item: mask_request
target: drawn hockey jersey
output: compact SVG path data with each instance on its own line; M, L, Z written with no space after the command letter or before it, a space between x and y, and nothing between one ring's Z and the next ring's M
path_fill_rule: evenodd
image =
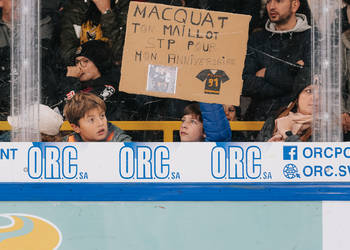
M214 73L213 74L214 71L207 69L206 69L202 71L195 77L201 81L205 81L205 86L204 93L207 94L214 94L219 95L220 93L221 84L229 80L229 78L224 71L220 70L218 70Z

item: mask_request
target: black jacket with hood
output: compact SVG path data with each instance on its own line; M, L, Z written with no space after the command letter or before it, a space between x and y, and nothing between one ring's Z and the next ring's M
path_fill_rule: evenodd
M297 24L293 29L286 31L277 31L274 24L268 20L265 26L265 30L254 33L250 36L243 74L243 83L242 96L251 97L251 103L246 113L245 120L266 120L267 117L276 115L276 112L282 107L287 105L291 100L290 94L292 90L294 79L301 67L296 62L302 60L307 68L311 65L311 28L308 24L306 16L301 14L297 14ZM257 77L256 74L261 68L266 68L265 77Z

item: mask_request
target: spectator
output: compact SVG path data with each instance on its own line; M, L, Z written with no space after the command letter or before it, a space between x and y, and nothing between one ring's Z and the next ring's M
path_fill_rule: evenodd
M232 105L223 105L224 110L226 117L228 121L236 121L240 120L241 116L241 111L240 107ZM242 141L246 141L246 138L242 131L233 131L231 141L236 141L234 142Z
M313 98L314 96L313 91L315 87L309 84L311 83L310 73L308 71L300 73L297 77L293 92L294 100L278 115L276 120L272 117L268 118L258 136L256 141L266 141L273 142L284 141L288 142L299 141L311 141L312 129Z
M343 0L343 1L345 5L342 9L341 13L342 15L342 31L344 32L349 29L350 29L350 21L349 23L350 17L350 0Z
M310 43L311 35L310 28L305 15L297 13L300 4L300 0L268 0L266 6L269 18L265 26L265 30L253 33L249 39L248 48L243 75L243 86L242 95L251 98L251 102L246 113L245 120L259 120L264 121L267 117L275 115L280 108L288 104L291 100L290 92L292 91L295 77L300 68L309 67L311 63L311 47Z
M344 0L346 6L342 10L342 34L343 56L343 61L342 66L343 64L342 95L342 122L344 137L344 141L350 141L350 114L349 116L350 108L350 21L349 23L350 17L350 0Z
M1 10L0 15L1 15L0 24L0 56L1 60L0 65L0 120L6 120L6 119L10 112L10 98L9 100L10 92L10 44L11 40L10 36L11 32L10 30L11 26L11 0L0 0L0 6Z
M224 110L226 117L229 121L234 121L238 120L237 117L238 116L236 110L240 108L239 107L232 105L223 105Z
M184 114L182 118L182 122L179 133L180 133L180 138L181 142L195 142L204 141L206 136L204 133L203 126L203 121L202 116L199 105L198 103L193 103L187 106L186 106L184 110Z
M108 123L105 114L106 110L106 106L103 100L97 96L91 93L80 92L72 97L67 103L64 108L64 115L69 122L74 131L74 134L66 136L63 140L69 142L86 142L99 141L122 142L131 142L131 137L127 135L124 131L110 123Z
M222 142L226 141L230 141L231 137L231 130L227 119L226 119L224 111L222 105L218 104L200 103L193 103L185 107L184 111L184 115L182 118L182 123L180 129L180 136L181 142L186 142L213 141L211 142L218 141Z
M72 0L64 6L61 24L61 53L63 60L66 65L70 65L74 64L75 52L80 45L91 40L101 40L107 42L111 48L113 63L120 64L122 56L122 50L125 36L126 20L129 2L128 0Z
M110 54L110 49L107 43L99 40L93 40L85 43L79 47L75 55L75 66L68 66L66 72L66 77L62 80L61 87L66 100L68 99L77 92L81 91L86 92L91 92L101 97L106 103L107 107L107 117L111 120L117 120L117 107L116 102L117 96L116 91L118 88L120 74L113 63Z
M49 107L45 105L39 104L39 117L33 117L34 120L39 118L39 129L41 136L41 141L46 142L58 142L62 140L60 134L60 128L63 122L63 116L59 113L58 109L53 110ZM12 129L16 129L20 128L21 124L19 124L17 117L8 116L8 121L12 128ZM4 141L8 142L11 141L11 133L6 131L1 137L0 141Z
M311 0L299 0L300 2L300 6L298 10L298 13L303 14L305 15L309 23L311 24L311 11L309 1ZM262 23L260 24L261 28L263 28L265 24L268 19L268 14L266 8L266 4L268 0L262 0L261 9L260 11L261 19L260 19Z

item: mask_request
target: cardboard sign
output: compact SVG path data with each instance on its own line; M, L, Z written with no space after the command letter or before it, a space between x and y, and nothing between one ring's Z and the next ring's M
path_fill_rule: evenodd
M213 103L230 104L238 105L242 87L242 74L247 45L250 16L165 5L159 4L135 2L131 0L129 8L126 37L123 56L122 71L120 90L130 93L154 96L175 98Z

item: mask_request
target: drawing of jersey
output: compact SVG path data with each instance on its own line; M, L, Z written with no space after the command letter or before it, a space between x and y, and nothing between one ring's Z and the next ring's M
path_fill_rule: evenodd
M220 93L221 84L229 80L229 78L224 71L221 70L217 70L214 74L212 70L206 69L202 71L195 77L202 81L206 80L205 85L204 93L207 94L214 94L219 95Z

